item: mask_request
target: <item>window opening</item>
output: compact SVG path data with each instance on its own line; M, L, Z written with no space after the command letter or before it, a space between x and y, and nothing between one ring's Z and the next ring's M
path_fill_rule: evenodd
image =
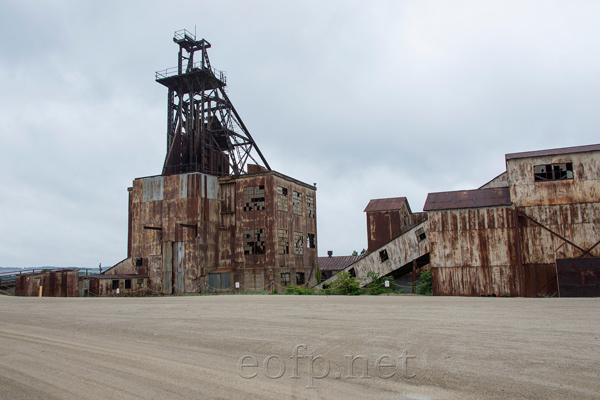
M244 188L244 211L257 211L265 209L265 194L264 185L259 185L261 186L247 187Z
M307 247L310 248L316 248L315 238L315 234L308 233L307 236Z
M255 230L246 230L244 234L244 255L259 254L265 254L265 236L264 229L257 229Z
M306 195L306 201L307 217L310 218L315 218L315 210L314 197Z
M572 161L567 163L548 164L542 165L538 165L534 166L534 182L560 180L573 179L573 170Z
M290 273L281 273L281 285L284 286L288 286L290 283Z
M288 210L288 189L283 187L279 187L277 188L278 192L278 210L287 212Z
M419 242L426 239L426 234L424 230L424 228L419 228L415 233Z
M379 254L381 262L383 262L389 259L389 257L386 249L385 249L381 251L380 250Z
M298 215L302 215L302 194L297 192L293 191L292 197L293 201L293 213Z
M302 232L294 232L294 238L295 254L303 254L303 236Z
M305 276L304 272L297 272L296 275L296 285L301 285L305 284Z
M289 254L289 234L288 230L279 229L278 232L278 254Z

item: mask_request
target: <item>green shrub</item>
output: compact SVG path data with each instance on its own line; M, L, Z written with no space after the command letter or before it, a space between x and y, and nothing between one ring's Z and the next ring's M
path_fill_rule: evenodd
M314 289L310 289L303 286L287 286L285 294L288 295L311 295L315 294L315 293Z
M358 295L362 293L362 290L358 281L347 272L341 272L336 275L336 279L332 282L331 282L326 290L328 294L351 295Z
M422 295L432 295L433 293L432 284L432 280L431 271L429 270L421 273L420 277L416 282L416 293Z

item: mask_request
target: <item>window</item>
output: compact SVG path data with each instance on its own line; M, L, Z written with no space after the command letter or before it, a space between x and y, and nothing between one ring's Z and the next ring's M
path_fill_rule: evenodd
M310 248L316 248L315 238L315 234L308 233L307 236L307 247Z
M288 188L279 187L277 188L278 192L278 203L277 201L279 211L283 211L287 212L288 210L288 196L287 198L288 192Z
M419 242L426 239L426 233L424 232L424 228L419 228L415 233Z
M305 276L304 272L297 272L296 275L296 285L301 285L305 284Z
M251 187L244 187L244 211L265 210L265 195L264 184L259 186Z
M281 273L281 285L284 286L288 286L290 283L290 273Z
M131 289L132 285L131 284L131 279L126 279L125 282L125 289Z
M245 231L244 236L244 255L259 254L265 254L265 238L264 229L257 229L255 230L249 230Z
M294 232L294 238L295 254L299 254L299 255L303 254L303 236L302 232Z
M558 180L573 179L573 170L572 161L567 163L549 164L544 165L540 165L534 166L534 178L535 182Z
M278 254L289 254L289 235L288 230L279 229L278 232Z
M114 290L119 288L119 280L112 280L112 289Z
M386 249L383 250L379 252L380 260L382 262L383 262L389 259L389 257Z
M292 198L293 202L293 213L298 215L302 215L302 194L294 191L293 192Z
M136 258L135 261L135 265L139 267L139 266L143 266L143 259L141 258Z
M306 201L307 217L310 218L315 218L315 208L314 197L306 195Z
M137 286L138 288L142 288L143 287L144 279L137 279Z

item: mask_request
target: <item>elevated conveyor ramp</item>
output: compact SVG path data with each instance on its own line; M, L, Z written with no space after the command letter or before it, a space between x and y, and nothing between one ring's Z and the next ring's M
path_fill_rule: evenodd
M345 268L342 272L348 272L355 276L362 286L367 285L371 281L367 274L371 271L375 271L381 276L390 276L397 278L413 271L413 261L416 261L418 267L425 265L429 262L429 253L430 247L428 234L429 230L429 221L424 221L361 259ZM322 288L324 284L334 282L337 275L335 275L318 285L317 288Z

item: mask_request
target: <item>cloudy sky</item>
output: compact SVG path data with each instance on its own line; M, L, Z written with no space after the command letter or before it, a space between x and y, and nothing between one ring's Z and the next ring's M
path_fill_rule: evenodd
M319 254L346 255L367 246L365 207L371 198L407 196L413 211L421 211L428 192L477 188L505 170L504 153L600 143L600 3L596 1L399 1L163 1L3 0L0 4L0 208L0 266L110 266L126 257L127 229L127 188L136 177L160 174L165 154L166 128L166 89L154 81L154 72L176 65L178 48L172 41L174 31L186 28L213 44L209 54L213 66L227 73L228 95L273 169L308 183L317 183Z

